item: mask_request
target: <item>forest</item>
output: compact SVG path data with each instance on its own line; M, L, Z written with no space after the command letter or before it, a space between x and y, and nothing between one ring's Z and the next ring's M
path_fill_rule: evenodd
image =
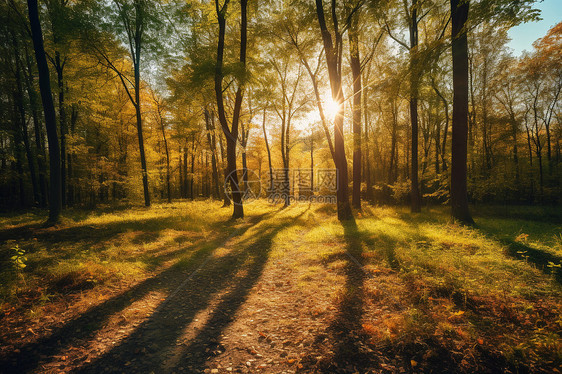
M543 17L532 0L4 0L0 9L0 372L248 372L252 373L559 372L562 362L562 45L562 18L519 56L509 46L508 30Z

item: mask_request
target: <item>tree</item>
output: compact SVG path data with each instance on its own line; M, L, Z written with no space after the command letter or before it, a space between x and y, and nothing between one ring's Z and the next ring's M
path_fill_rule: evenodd
M217 103L217 109L220 123L226 138L227 148L227 163L226 174L231 187L233 204L234 206L232 218L243 218L244 214L243 207L242 195L239 184L236 166L236 145L238 138L238 133L240 114L243 97L244 83L244 76L238 82L238 86L236 90L234 107L231 124L230 128L228 124L224 105L223 90L223 80L224 76L223 69L224 51L226 27L226 16L229 0L225 0L222 6L219 4L219 0L215 0L215 5L219 28L215 74L215 91ZM239 61L242 69L245 74L246 60L247 34L247 0L240 0L241 12L240 47Z
M155 28L156 18L150 14L152 3L148 0L113 0L114 9L109 10L111 19L119 26L118 34L122 34L132 66L132 80L123 64L119 66L109 49L116 47L109 45L102 45L111 43L107 36L103 36L93 39L91 34L85 35L89 42L89 46L99 58L100 63L117 74L131 103L135 109L136 126L141 165L144 200L145 206L150 206L150 193L148 179L148 171L145 152L143 128L141 93L141 54L146 47L145 43L148 37L147 30L151 27Z
M333 28L333 37L326 24L324 6L322 0L316 0L316 6L317 18L322 36L329 76L332 96L332 100L339 106L334 121L334 159L338 178L336 198L337 196L337 202L338 220L345 220L353 218L349 201L348 190L348 171L343 132L344 110L344 99L342 83L342 35L339 25L335 0L331 0L331 12Z
M353 177L352 204L355 209L361 210L361 161L362 157L361 142L361 123L362 87L361 72L362 68L361 64L359 48L359 11L350 10L350 17L348 34L349 42L350 61L353 83L353 99L352 103L353 133Z
M39 75L39 80L40 90L44 113L45 122L49 147L50 185L49 216L48 223L53 224L59 222L62 205L60 153L56 125L56 117L50 83L49 69L44 48L42 32L39 18L37 0L28 0L28 13L31 33Z
M468 127L468 47L466 23L469 11L469 0L450 0L452 32L451 36L452 40L453 93L452 136L451 188L450 198L453 218L463 223L470 224L474 223L469 211L467 185L467 149Z

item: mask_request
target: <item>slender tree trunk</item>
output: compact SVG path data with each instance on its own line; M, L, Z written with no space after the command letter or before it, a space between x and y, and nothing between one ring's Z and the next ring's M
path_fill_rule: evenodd
M27 0L30 26L35 53L39 75L39 83L44 112L49 147L50 177L49 223L53 224L58 222L60 218L61 206L61 183L60 152L56 124L56 117L50 84L49 72L43 43L43 39L38 11L37 0Z
M468 205L467 178L467 149L468 127L468 54L467 31L465 27L469 10L469 1L450 0L452 28L453 86L453 122L452 145L451 182L451 197L452 217L463 223L472 224L473 220L470 214Z
M236 146L238 135L238 131L239 119L243 95L243 82L238 82L239 86L236 92L235 99L234 109L231 128L229 128L226 117L223 98L223 90L222 86L223 74L222 70L223 66L224 43L226 27L226 11L229 0L226 0L221 8L217 0L215 0L216 10L219 26L219 33L217 51L217 58L215 72L215 92L217 100L217 107L220 123L226 138L227 152L227 178L230 183L232 191L232 198L234 207L232 218L243 218L244 214L242 196L239 185L236 167ZM240 51L240 61L245 68L246 65L247 27L247 0L241 0L241 28Z
M268 157L269 177L269 183L270 192L274 193L273 188L273 170L272 165L271 152L267 136L266 127L266 113L267 107L264 107L262 125L263 134Z
M338 220L345 220L353 218L348 192L348 171L343 131L344 113L344 98L342 86L341 63L342 54L341 56L342 36L338 27L337 19L334 17L336 13L334 8L336 4L335 0L332 0L332 19L334 26L335 46L332 40L332 35L327 29L324 12L323 0L316 0L316 10L323 41L330 82L332 97L333 101L339 106L334 121L334 160L337 172L337 190L336 194L337 202Z
M419 189L418 170L418 86L419 80L417 50L418 40L417 0L412 0L412 11L409 30L410 34L410 109L411 131L411 212L421 212L421 198Z
M513 156L515 172L515 179L517 187L519 187L519 177L520 179L519 170L519 159L518 155L517 136L517 122L515 118L514 112L510 112L510 119L512 135L513 147Z
M192 136L192 140L191 159L191 169L190 173L189 192L189 198L194 201L195 194L194 190L195 168L196 149L195 144L195 135L193 132Z
M134 86L135 102L136 124L139 147L142 173L143 189L145 206L147 207L151 206L149 189L147 165L145 153L143 132L142 123L142 117L140 95L140 43L137 43L137 49L135 54L134 73L134 80L135 84Z
M221 154L221 162L223 173L224 181L221 187L223 199L223 207L227 207L231 205L231 201L229 197L226 192L226 187L229 182L228 177L227 179L228 173L228 168L226 158L226 152L223 139L223 136L219 135L219 143Z
M184 185L185 185L184 181L184 177L183 162L182 155L183 151L181 147L179 149L179 158L178 163L179 179L180 187L179 185L180 195L179 193L180 198L184 198Z
M219 184L217 164L216 153L216 140L214 123L208 110L205 107L205 117L207 133L207 139L209 146L211 150L211 160L213 187L213 197L216 199L220 199L220 189Z
M55 51L55 62L54 64L57 75L58 98L59 110L59 126L60 130L61 172L61 203L63 207L66 207L66 155L66 135L67 131L65 99L64 90L64 78L63 74L64 68L64 64L61 60L59 51Z
M310 140L311 140L310 145L310 168L311 172L310 176L311 180L310 187L310 194L313 195L314 193L314 130L312 127L311 131L311 135Z
M37 104L37 94L33 82L32 58L25 47L26 60L27 62L27 72L25 75L25 83L31 109L33 123L37 163L39 179L40 201L40 206L43 207L47 205L47 192L46 169L45 161L46 159L46 154L44 144L44 134L41 127Z
M74 157L74 153L69 152L67 155L67 178L68 176L67 189L68 193L67 200L67 204L70 206L74 205L75 199L75 186L73 165ZM77 104L73 104L71 109L70 128L70 132L72 135L75 131L76 124L78 119L78 111Z
M166 159L166 183L167 199L168 203L172 203L171 188L171 176L170 157L168 144L166 134L164 121L162 116L160 114L160 118L161 130L162 134L165 151Z
M359 17L356 13L352 18L348 32L350 53L350 59L353 81L353 106L352 110L353 114L353 174L352 204L355 209L361 211L361 160L362 156L361 143L361 132L362 128L361 123L362 86L361 73L361 60L360 62L358 27Z

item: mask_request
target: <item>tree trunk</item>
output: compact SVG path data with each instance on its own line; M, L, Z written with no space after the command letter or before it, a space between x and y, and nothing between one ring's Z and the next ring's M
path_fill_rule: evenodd
M229 128L226 117L224 105L222 84L223 76L222 70L223 66L224 43L226 27L226 11L229 0L226 0L222 7L220 7L217 0L215 0L216 10L219 26L219 31L217 51L217 58L215 70L215 93L217 101L217 107L220 123L226 138L227 146L227 165L226 174L232 190L232 198L234 207L232 218L235 219L244 217L242 195L239 186L238 177L236 167L236 144L238 136L238 131L239 119L243 95L243 82L238 82L238 87L235 97L234 109L231 128ZM245 69L246 63L247 29L247 0L241 0L241 28L240 51L240 61Z
M453 104L451 182L451 197L452 217L463 223L470 224L474 222L469 211L467 189L467 149L468 127L468 54L467 31L465 27L469 10L469 1L450 0L452 28L452 53L453 75Z
M350 60L353 82L353 106L352 110L353 114L353 174L352 204L355 209L361 211L361 160L362 156L361 143L361 102L362 91L361 68L361 64L359 50L359 44L358 29L359 17L356 13L352 18L348 32L350 53Z
M39 179L40 201L40 206L43 207L47 205L47 191L46 170L45 159L46 161L46 156L44 144L44 134L41 128L40 120L37 105L37 94L33 85L33 74L31 57L28 53L27 48L25 48L26 59L27 63L27 72L25 75L25 80L26 88L30 104L33 122L35 145Z
M27 0L29 21L38 69L40 89L44 112L49 149L50 177L49 223L53 224L58 222L60 218L61 206L61 183L60 152L56 124L56 117L50 84L49 72L43 43L43 39L38 11L37 0Z
M191 159L190 180L189 181L189 198L194 201L195 193L194 189L195 169L195 160L196 156L195 151L196 153L195 140L195 135L193 132L192 136L192 140Z
M61 203L63 207L66 207L66 137L67 130L65 101L64 90L64 79L63 75L64 63L61 62L59 51L55 51L55 60L54 64L57 75L58 98L59 110L59 119L60 137L61 167Z
M316 4L317 16L322 36L329 76L332 96L333 101L338 104L338 110L334 122L334 161L337 172L337 190L336 194L337 202L338 220L345 220L353 218L348 193L348 171L343 132L344 110L344 99L342 86L341 65L341 53L342 37L337 25L337 19L333 19L335 39L335 46L332 41L332 35L328 30L326 25L323 4L323 0L316 0ZM335 0L332 0L332 8L335 7ZM332 15L336 14L335 9L332 9Z
M273 193L273 170L272 165L271 152L267 136L266 127L266 113L267 107L264 107L262 124L263 134L268 157L269 177L269 188L271 193Z
M417 51L418 41L417 0L412 0L412 11L409 30L410 34L410 109L411 131L411 212L421 212L421 200L419 188L418 171L418 84L419 80Z
M160 116L161 128L165 150L166 158L166 183L167 199L168 203L172 203L171 188L171 173L170 160L169 149L166 135L164 122L162 116Z
M67 200L67 204L70 206L74 205L75 199L75 186L73 165L74 157L74 153L67 153L67 176L68 180L67 185L67 194L68 192ZM70 133L73 134L75 130L76 123L78 119L78 113L77 104L73 104L71 109L70 128Z
M205 117L207 133L207 139L209 146L211 150L211 156L212 178L214 187L212 190L213 198L220 199L220 189L219 184L217 163L216 154L216 142L215 129L214 122L211 117L212 116L205 107Z
M135 56L134 71L134 80L135 102L136 123L140 155L142 174L143 189L145 205L147 207L151 206L148 179L148 175L144 144L142 124L142 118L140 96L140 42L137 46L137 49L134 55Z

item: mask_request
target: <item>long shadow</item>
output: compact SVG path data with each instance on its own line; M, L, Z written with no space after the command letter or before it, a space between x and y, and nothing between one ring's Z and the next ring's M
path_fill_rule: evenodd
M94 307L77 317L67 322L62 326L54 329L51 334L36 341L19 348L19 351L13 352L4 357L0 358L0 373L18 373L27 372L36 368L43 357L50 357L62 351L74 342L89 338L102 328L105 322L114 314L124 309L136 301L141 299L150 292L156 290L171 292L179 286L185 277L203 263L209 254L226 239L232 230L228 230L234 223L223 223L225 229L225 234L201 248L194 248L194 254L186 261L181 261L153 277L146 280ZM238 230L237 235L242 235L268 213L250 218L248 225Z
M551 265L562 265L562 257L549 253L509 239L500 239L500 242L507 246L507 254L514 258L530 262L536 267L546 274L552 274L555 280L562 285L562 269L559 267L557 268Z
M120 344L94 361L78 370L79 373L120 372L171 372L180 367L188 372L202 372L211 352L216 351L221 334L234 319L236 312L246 300L252 288L259 278L268 260L274 238L280 230L295 224L305 212L298 215L278 220L273 224L263 224L250 239L243 241L230 253L205 266L203 270L190 281L189 288L183 289L170 299L164 308L159 309ZM222 298L210 313L205 323L196 335L184 349L181 345L181 338L198 313L212 306L212 301L218 297ZM220 291L228 290L225 295L220 296Z
M335 319L327 329L330 338L335 344L333 356L327 361L320 362L317 368L321 373L336 373L363 372L372 366L373 358L363 348L365 343L368 339L362 331L361 319L363 314L365 294L364 285L365 279L370 276L363 268L364 262L362 245L363 239L354 220L342 222L346 247L347 262L344 271L346 278L341 301Z

